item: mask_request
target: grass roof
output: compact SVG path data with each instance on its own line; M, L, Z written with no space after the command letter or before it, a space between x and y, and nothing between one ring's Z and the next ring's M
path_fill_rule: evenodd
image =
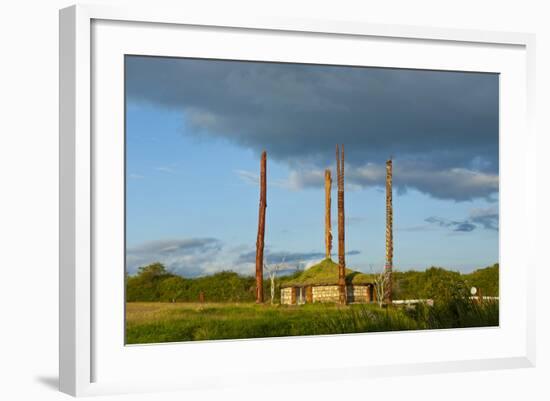
M333 261L329 258L326 259L302 272L299 276L283 283L281 286L286 287L314 285L334 285L338 284L338 264ZM362 273L346 268L346 284L365 284L374 282L372 275Z

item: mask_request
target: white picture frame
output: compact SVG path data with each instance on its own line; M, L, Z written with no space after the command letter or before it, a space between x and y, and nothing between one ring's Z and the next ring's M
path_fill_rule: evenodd
M256 380L320 380L346 378L360 379L374 376L535 366L534 277L536 259L533 253L536 217L535 192L535 134L532 127L535 37L529 34L369 24L358 22L260 18L235 20L215 15L188 15L184 12L147 8L114 8L102 6L79 5L60 10L60 390L75 396L114 393L205 388L222 385L243 385L252 377ZM224 46L222 58L282 59L300 61L298 54L312 40L364 41L384 66L406 66L398 59L405 57L410 46L420 55L407 67L489 71L504 74L501 98L501 239L501 326L497 328L432 331L425 333L398 333L203 342L199 344L177 344L125 347L120 332L123 322L120 308L123 266L119 278L93 270L112 253L97 252L98 242L111 240L116 246L121 227L107 231L106 224L120 224L120 211L105 212L99 197L120 185L120 174L112 174L112 179L104 180L105 171L119 168L121 137L111 142L94 139L94 130L120 132L120 79L122 71L109 76L112 67L128 49L144 54L178 55L178 41L163 39L185 33L191 28L203 40L205 51L215 48L215 39L223 35L229 42L252 35L262 35L262 43L255 39L250 46ZM321 345L333 349L357 348L365 341L415 341L416 336L422 337L414 346L419 352L384 359L373 354L371 360L346 358L313 359L315 348ZM269 379L265 377L266 368L246 368L247 357L265 351L276 357L286 350L298 350L312 357L311 362L298 369L285 369L283 364L274 364ZM145 369L147 380L131 369L138 364L151 365L165 360L169 368L156 372ZM174 359L186 354L190 363L175 374L167 374ZM329 57L341 57L344 64L348 62L345 46L336 47ZM220 358L218 370L209 368L197 358L199 354L208 360ZM436 50L449 56L437 60L429 56ZM455 349L445 353L445 341L454 341ZM462 342L477 349L467 353L461 347ZM399 45L402 53L384 49ZM115 302L110 316L105 304ZM104 114L107 109L114 110L112 119ZM271 50L259 50L261 44L268 44ZM292 38L293 46L280 43ZM276 52L280 47L295 53ZM506 298L513 288L515 299ZM112 105L104 93L111 93ZM463 52L463 62L455 60ZM225 360L241 360L223 365ZM101 300L96 296L101 286ZM515 247L502 247L513 242Z

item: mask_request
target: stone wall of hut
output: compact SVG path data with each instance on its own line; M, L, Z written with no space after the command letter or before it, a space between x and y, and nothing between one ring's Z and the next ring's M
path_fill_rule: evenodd
M347 286L347 299L348 303L352 303L359 302L363 303L371 301L369 286L362 285L364 286Z
M288 287L286 288L282 288L281 291L281 304L291 304L292 298L292 294L293 288Z
M313 302L339 302L339 286L335 285L328 285L326 286L315 286L312 288Z
M312 292L312 302L339 302L339 285L327 285L325 286L313 286L311 290ZM354 285L355 286L347 286L347 295L348 303L365 302L370 302L372 299L372 289L365 285L358 286ZM281 304L296 304L298 299L296 295L293 298L293 290L295 295L297 290L294 288L289 287L281 289Z

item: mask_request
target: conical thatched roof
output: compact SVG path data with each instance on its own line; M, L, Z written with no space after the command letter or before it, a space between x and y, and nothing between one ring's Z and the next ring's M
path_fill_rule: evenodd
M338 264L328 258L315 265L305 270L297 277L286 282L282 283L281 287L299 287L311 285L338 285ZM374 283L373 276L355 271L350 269L346 269L346 284L365 284Z

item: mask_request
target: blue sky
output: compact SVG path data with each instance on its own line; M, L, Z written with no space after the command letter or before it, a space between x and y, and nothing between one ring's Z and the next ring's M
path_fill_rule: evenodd
M173 271L188 277L230 270L253 275L259 194L258 180L260 152L265 149L268 154L268 188L266 238L267 263L279 262L284 255L289 266L309 266L324 257L324 208L323 169L335 170L334 149L337 142L346 145L346 232L347 266L367 272L383 267L385 222L384 161L391 155L394 159L394 263L396 270L421 269L434 265L465 271L498 262L498 75L481 74L162 58L126 56L127 269L131 274L140 266L159 260ZM336 234L336 193L333 187L333 229Z

